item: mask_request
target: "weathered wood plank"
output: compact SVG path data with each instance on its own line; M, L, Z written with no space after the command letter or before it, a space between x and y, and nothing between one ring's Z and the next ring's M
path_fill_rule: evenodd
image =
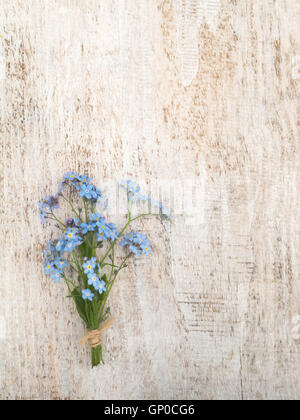
M5 399L103 399L107 398L296 399L300 397L300 349L295 324L300 313L299 218L299 91L300 77L299 2L272 0L115 0L82 2L78 0L2 0L0 7L0 56L1 212L0 357L0 396ZM94 370L89 368L89 350L77 347L84 330L62 287L55 287L42 273L42 247L53 231L40 227L36 203L50 190L55 191L58 179L70 168L87 172L107 190L127 175L137 180L148 190L158 191L174 204L175 214L172 226L144 222L142 226L155 246L151 260L132 263L115 288L111 300L112 311L118 320L106 335L105 366Z

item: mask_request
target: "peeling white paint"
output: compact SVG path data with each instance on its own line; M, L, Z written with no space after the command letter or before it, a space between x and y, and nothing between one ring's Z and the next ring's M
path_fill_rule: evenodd
M174 10L175 0L112 0L102 1L59 0L39 1L2 0L0 7L4 11L6 44L2 44L7 73L0 84L1 120L0 164L4 199L0 201L0 238L5 240L0 253L1 284L0 289L0 396L9 399L242 399L300 399L300 362L298 317L289 322L299 311L299 277L300 173L297 84L297 43L299 28L299 0L291 0L275 11L274 2L223 0L219 11L217 2L176 1L181 14ZM87 172L111 199L110 204L119 227L124 218L116 183L128 176L142 184L144 192L167 203L174 201L175 216L172 223L145 220L133 228L147 234L153 247L151 258L130 263L113 288L110 304L117 321L105 335L104 366L90 370L90 349L77 346L84 328L63 286L55 286L43 273L42 247L54 232L40 223L37 203L45 195L56 191L58 180L70 169ZM209 33L199 33L199 24L205 20L209 25ZM203 56L201 71L196 70L199 50ZM190 190L193 180L197 189L194 204ZM187 90L182 84L186 84L194 82ZM181 59L183 71L177 67Z
M217 19L221 4L221 0L175 0L177 13L178 50L181 58L181 66L182 82L184 86L190 85L198 72L199 56L199 44L198 31L204 19L207 23L211 31L215 31L216 29L218 19Z

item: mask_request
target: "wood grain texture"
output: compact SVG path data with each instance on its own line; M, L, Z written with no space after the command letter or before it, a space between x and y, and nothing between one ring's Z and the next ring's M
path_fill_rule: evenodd
M0 0L0 59L1 211L0 356L0 397L7 399L300 399L300 358L299 335L300 296L299 195L300 48L299 29L300 5L297 0L105 0ZM106 190L126 176L139 181L145 188L159 191L176 208L172 226L146 221L140 225L150 238L155 250L150 260L133 262L116 284L111 299L112 312L118 321L106 334L105 366L90 370L89 349L81 349L77 343L85 332L63 287L56 287L42 273L42 247L53 231L41 227L36 203L49 191L56 191L58 181L68 169L88 172ZM191 196L197 204L191 207Z

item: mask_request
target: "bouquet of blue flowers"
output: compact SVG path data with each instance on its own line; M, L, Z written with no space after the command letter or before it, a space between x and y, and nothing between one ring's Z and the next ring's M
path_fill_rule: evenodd
M86 324L87 334L81 341L82 344L88 342L92 350L92 367L103 363L101 335L104 330L110 326L113 321L110 317L110 308L106 307L107 301L113 285L120 272L127 266L128 259L133 256L148 256L151 250L149 242L144 234L130 230L131 224L142 217L153 215L170 219L171 215L162 203L153 200L141 194L140 187L135 183L129 180L122 183L127 195L127 218L125 224L119 231L114 223L109 223L99 211L98 206L107 207L107 201L105 196L91 181L86 175L81 176L74 172L69 172L64 176L56 195L46 197L40 204L40 212L41 220L45 224L47 220L54 221L60 233L60 238L50 241L45 251L45 262L44 271L56 283L64 281L67 287L69 295L74 301L79 315ZM132 216L133 204L139 201L149 202L148 208L157 208L157 213L147 212ZM59 206L60 199L65 201L73 215L65 220L60 220L55 211ZM125 256L119 264L116 260L115 249L117 245L125 248Z

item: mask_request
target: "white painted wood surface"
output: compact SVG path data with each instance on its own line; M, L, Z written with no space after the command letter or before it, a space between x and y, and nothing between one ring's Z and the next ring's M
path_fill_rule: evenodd
M300 5L298 0L27 0L0 0L0 95L1 177L0 394L3 399L168 399L298 399L300 395L300 358L299 335L300 297L299 258L299 190L300 48L299 29ZM77 344L85 330L63 288L54 286L43 274L41 249L53 230L41 228L36 203L49 191L55 192L58 180L69 169L88 172L100 186L113 185L127 175L143 184L147 193L150 185L164 192L173 191L174 220L172 226L144 222L141 226L148 234L155 249L151 259L132 264L116 285L111 298L112 311L119 321L106 333L105 366L90 370L89 349L80 349ZM189 190L193 192L194 207L190 207Z

